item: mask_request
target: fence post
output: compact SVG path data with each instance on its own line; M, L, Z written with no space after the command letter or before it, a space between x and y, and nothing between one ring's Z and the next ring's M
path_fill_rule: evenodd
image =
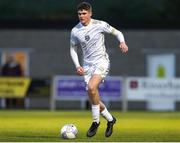
M122 82L122 110L123 112L127 112L128 110L128 105L127 92L127 77L125 76L121 79L123 79Z
M56 105L55 101L56 103L55 98L55 82L56 78L54 77L52 77L51 80L51 87L50 100L50 110L53 111L54 111L56 107L54 106L56 106L55 103Z
M6 100L5 102L6 99L5 98L1 98L1 105L2 109L5 109L6 107Z

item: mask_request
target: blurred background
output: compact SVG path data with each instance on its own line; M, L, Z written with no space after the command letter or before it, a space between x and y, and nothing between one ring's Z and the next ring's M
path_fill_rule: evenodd
M180 55L179 51L180 43L180 20L179 16L180 10L180 0L133 0L89 0L93 8L93 18L105 21L123 32L130 52L125 56L118 50L118 42L116 38L110 35L106 35L106 43L107 51L110 57L111 63L111 67L110 76L121 77L120 92L117 99L112 100L108 98L104 98L110 109L125 110L156 110L175 111L180 110L180 83L179 79L180 73ZM52 95L56 94L52 89L55 75L67 76L68 81L70 76L75 76L75 68L70 57L69 50L70 31L78 22L76 7L80 0L0 0L0 63L1 77L0 82L1 86L0 91L0 105L1 109L45 109L56 108L52 104ZM80 97L70 97L67 99L64 97L55 102L57 109L89 109L88 99ZM18 81L13 82L13 77L17 77L22 78L28 78L30 83L27 90L21 98L13 93L16 87L13 87ZM158 102L162 101L162 106L160 107L153 101L162 98ZM171 92L166 95L163 92L165 88ZM73 80L67 82L75 82L75 88L80 83ZM138 88L137 84L142 86L136 93L134 88ZM152 96L148 96L151 90L155 92ZM8 61L13 61L13 64L8 64ZM61 80L54 85L61 84ZM78 94L86 94L80 91ZM8 70L9 67L14 70ZM143 97L135 97L139 95ZM13 94L10 97L9 93ZM129 84L131 85L128 90Z

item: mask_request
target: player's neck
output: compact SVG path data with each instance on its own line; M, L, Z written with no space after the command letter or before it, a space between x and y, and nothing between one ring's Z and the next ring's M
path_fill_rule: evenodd
M86 23L82 23L83 26L87 26L91 23L91 19L89 19Z

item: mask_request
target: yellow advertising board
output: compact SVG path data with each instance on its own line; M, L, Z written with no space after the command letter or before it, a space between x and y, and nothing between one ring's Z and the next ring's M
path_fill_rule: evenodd
M21 98L25 97L27 91L29 87L31 80L30 78L12 77L1 77L0 80L0 97L9 98Z

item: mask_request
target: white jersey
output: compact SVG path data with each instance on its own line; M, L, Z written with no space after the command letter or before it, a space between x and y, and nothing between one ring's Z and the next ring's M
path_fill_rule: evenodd
M79 46L82 48L83 54L84 64L93 64L97 63L100 59L104 59L104 58L109 60L108 55L106 51L104 40L104 33L110 33L116 36L120 42L124 40L120 34L121 32L117 30L111 26L107 23L106 22L97 20L91 19L90 23L86 26L84 26L80 23L75 26L72 30L71 33L71 37L70 41L72 46Z

